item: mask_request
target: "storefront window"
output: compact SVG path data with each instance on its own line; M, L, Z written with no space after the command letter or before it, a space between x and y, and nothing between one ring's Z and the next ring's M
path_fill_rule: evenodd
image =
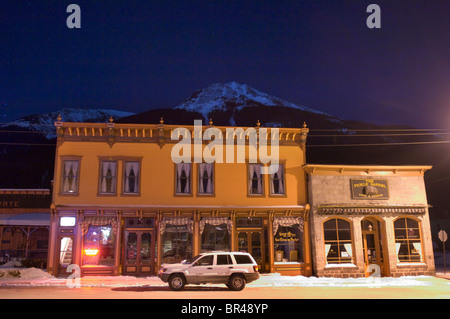
M328 221L324 223L324 228L325 250L326 259L328 264L335 264L352 263L352 244L350 227L350 223L342 219L335 218Z
M165 229L162 235L162 249L163 253L162 260L163 263L178 263L185 259L187 260L192 257L192 235L189 230L187 225L166 224Z
M115 236L111 226L109 225L90 225L87 232L84 237L83 248L84 252L83 257L83 265L114 266Z
M416 220L409 218L400 218L394 222L395 237L396 245L397 257L399 262L422 262L421 242L419 224Z
M230 249L230 237L228 231L227 224L223 223L218 225L205 224L202 235L202 244L201 248L202 252L207 251L216 251L214 250L229 251Z
M274 252L274 259L275 263L303 262L303 219L299 217L275 217L273 220Z
M275 254L275 262L303 262L303 234L298 224L296 224L289 226L279 226L274 236Z

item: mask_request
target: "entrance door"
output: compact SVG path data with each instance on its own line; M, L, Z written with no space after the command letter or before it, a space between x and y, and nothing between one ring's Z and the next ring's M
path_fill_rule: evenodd
M383 245L381 236L380 223L377 219L367 218L361 222L362 229L363 249L364 255L365 273L367 277L373 274L378 275L386 275L386 268L384 263L383 254ZM375 265L377 266L370 266Z
M264 270L264 255L265 251L264 246L263 230L238 230L237 232L238 236L237 241L237 246L238 244L237 250L241 252L246 252L250 253L257 263L260 270Z
M125 249L123 271L125 275L144 276L154 274L154 254L155 250L154 241L154 230L125 230L125 241L124 245Z
M67 271L67 267L71 264L73 264L73 245L74 237L72 236L60 236L59 239L59 254L58 258L59 262L58 272L58 276L63 277L65 277L70 275Z

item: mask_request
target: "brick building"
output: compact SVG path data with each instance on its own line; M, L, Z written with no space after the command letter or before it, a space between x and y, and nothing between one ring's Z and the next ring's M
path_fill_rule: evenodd
M383 276L424 275L433 275L435 271L427 198L423 176L432 167L426 166L359 166L337 165L309 165L305 166L308 178L309 202L311 206L310 220L313 263L313 273L318 276L345 277L358 277L367 276L374 273Z

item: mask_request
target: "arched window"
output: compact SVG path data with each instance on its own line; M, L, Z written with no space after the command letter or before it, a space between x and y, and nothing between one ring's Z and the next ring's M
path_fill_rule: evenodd
M352 243L350 227L350 223L344 219L334 218L327 221L323 224L324 231L325 249L325 253L327 264L335 264L352 263Z
M400 218L394 221L394 226L396 247L397 257L399 262L422 262L422 248L419 224L419 222L411 218Z

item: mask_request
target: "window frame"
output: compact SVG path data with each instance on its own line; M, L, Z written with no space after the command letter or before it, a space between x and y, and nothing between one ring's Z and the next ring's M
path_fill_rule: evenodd
M141 194L141 187L142 165L142 161L139 157L139 159L135 158L125 158L127 159L122 159L122 183L121 196L140 196ZM138 167L139 171L137 175L138 182L137 183L137 191L135 192L126 192L126 184L127 180L126 169L126 164L129 163L134 163L132 162L138 163Z
M272 197L285 197L287 196L286 181L286 168L285 161L279 161L278 166L279 164L279 170L282 166L282 177L283 189L283 193L274 193L273 190L272 183L274 174L269 174L269 196Z
M193 181L192 183L193 175L193 171L194 165L191 164L193 163L188 163L183 162L179 163L174 163L174 196L178 197L187 197L191 196L192 197L194 193L192 187L193 189ZM182 193L177 191L178 181L178 165L180 165L181 164L188 165L190 166L189 173L189 178L187 179L189 183L189 193Z
M197 164L197 174L196 172L197 178L197 196L215 197L215 190L216 189L215 184L215 172L216 174L215 167L215 162L213 163L209 163L203 162ZM201 172L201 165L211 165L212 168L211 173L212 176L209 179L211 183L212 191L211 193L205 193L201 192L200 180L202 179ZM194 165L191 165L191 170L193 166ZM191 174L192 176L192 171Z
M324 247L324 258L326 265L336 265L351 264L355 264L355 256L353 229L353 225L352 221L342 218L336 217L332 217L322 222L322 228ZM330 249L333 242L334 243L337 244L339 250L338 253L338 262L332 261L332 262L328 260L328 255L326 247L327 243L330 243ZM325 232L325 224L331 221L335 221L336 240L327 240ZM350 239L348 240L339 239L339 232L338 221L343 221L347 223L349 227L348 232L349 230ZM341 255L340 246L346 244L344 243L350 244L352 253L350 257L342 257ZM348 259L346 261L342 259Z
M265 174L260 173L260 178L259 178L261 185L261 193L252 193L252 187L253 179L250 175L251 170L250 167L253 166L259 166L261 169L264 165L260 163L247 163L247 170L246 174L247 184L247 196L250 197L264 197L265 195L265 180L264 176Z
M98 191L98 195L101 196L117 196L118 187L119 179L119 163L120 161L116 159L112 159L100 158L99 161L99 170ZM115 183L113 192L103 192L102 189L102 181L104 177L103 174L103 165L106 161L107 162L115 163L115 168L114 177Z
M396 245L396 249L397 263L399 264L420 263L424 263L424 254L422 234L421 221L415 218L408 216L400 216L392 222L394 233L394 240ZM412 260L412 256L410 248L410 244L414 246L413 241L420 243L420 251L419 255L421 260ZM418 239L410 239L408 229L408 220L411 220L417 223L417 228L410 228L418 231ZM403 219L405 222L404 228L399 228L405 231L406 237L405 239L398 239L396 233L398 229L395 225L395 223ZM399 257L399 253L401 246L397 247L397 243L398 245L400 240L402 242L399 244L407 244L408 254L403 256L408 256L407 260L401 260Z
M79 196L80 190L80 184L81 160L81 156L61 156L60 159L61 166L60 169L60 180L59 195L68 196ZM75 191L72 192L68 191L64 191L64 187L65 175L64 176L65 168L65 163L70 161L73 162L78 162L77 168L76 181L75 187L76 187Z

